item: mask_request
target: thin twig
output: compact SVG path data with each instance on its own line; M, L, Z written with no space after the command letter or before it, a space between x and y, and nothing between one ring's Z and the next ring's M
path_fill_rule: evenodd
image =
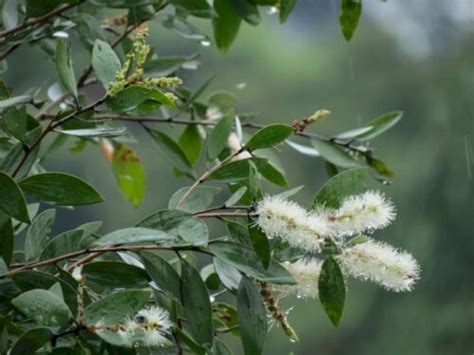
M213 173L216 171L225 164L244 151L244 149L243 148L230 155L226 158L216 164L210 169L205 172L201 177L196 180L193 184L186 192L179 201L176 206L176 210L177 209L182 206L182 205L193 191L202 183Z
M76 3L66 4L57 8L54 10L41 16L36 18L30 22L26 22L22 24L0 33L0 38L4 38L0 42L0 46L7 42L9 38L18 32L31 27L42 24L46 22L50 19L74 7L78 6L81 2Z
M168 247L151 244L153 245L119 246L112 246L106 247L85 249L73 252L37 262L27 263L20 267L7 272L0 275L0 279L9 277L19 272L26 270L34 269L42 266L54 264L77 257L82 255L100 253L126 251L153 250L187 250L200 252L212 255L211 253L196 246L180 246Z

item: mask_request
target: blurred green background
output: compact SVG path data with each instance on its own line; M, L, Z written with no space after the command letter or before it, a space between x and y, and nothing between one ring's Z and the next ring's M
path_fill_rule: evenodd
M378 233L374 237L411 251L418 259L422 268L422 278L413 292L405 294L390 293L372 284L351 281L342 325L336 330L329 322L317 301L285 300L285 306L295 305L289 317L302 341L291 344L279 329L272 329L266 344L266 354L437 354L471 354L474 350L474 235L472 226L474 215L474 119L474 3L470 0L434 1L365 1L363 18L351 43L344 41L337 24L338 1L320 1L300 0L286 25L280 26L275 16L267 14L259 27L244 26L228 55L219 54L214 47L207 47L181 38L158 25L152 25L151 43L160 55L191 54L201 52L199 71L180 72L186 85L196 88L211 76L216 76L210 90L225 89L238 94L238 112L261 112L261 122L292 122L323 108L333 111L330 119L311 129L327 134L354 128L378 115L391 110L403 110L405 114L400 124L372 142L377 152L396 172L392 186L379 186L395 201L399 217L390 228ZM47 168L66 170L84 177L106 195L107 203L60 213L56 227L60 231L90 220L104 220L103 232L131 225L148 213L166 207L171 193L190 182L174 177L169 166L157 153L150 142L137 127L130 126L141 144L135 148L143 160L147 173L148 190L142 207L135 209L119 194L110 165L102 158L99 147L90 146L79 156L66 151L54 154L46 163ZM320 159L303 156L285 147L278 152L292 187L304 185L305 189L295 198L307 205L327 177ZM44 61L38 48L21 49L12 56L6 80L20 89L42 84L44 70L51 71L51 84L56 80L53 65ZM73 51L84 51L78 42ZM240 345L232 340L238 354ZM81 63L85 65L88 59L85 54ZM172 133L176 137L180 126Z

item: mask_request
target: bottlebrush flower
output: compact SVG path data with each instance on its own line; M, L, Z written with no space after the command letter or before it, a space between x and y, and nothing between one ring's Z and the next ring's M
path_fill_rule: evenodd
M168 312L159 307L149 307L139 311L134 318L127 321L124 326L121 335L126 338L132 343L139 342L146 346L153 346L151 347L163 346L169 343L169 342L165 335L170 332L173 325L169 318Z
M299 298L309 298L314 299L318 297L318 281L323 261L317 259L313 259L309 261L304 261L300 260L293 263L282 264L295 279L297 283L296 285L287 285L275 286L275 291L283 295L295 295Z
M328 212L328 218L331 223L330 227L333 231L333 235L337 236L352 235L371 230L383 228L390 224L395 219L395 208L391 201L387 200L384 195L377 191L368 191L362 194L347 197L342 202L340 208L333 212Z
M324 236L329 236L328 223L326 218L317 213L310 213L295 203L281 198L277 196L267 196L258 204L257 208L258 218L256 223L266 234L270 238L279 237L288 242L291 246L303 249L309 251L319 251L324 241Z
M343 250L342 254L338 257L342 264L344 271L348 273L352 276L364 280L370 280L383 286L388 290L398 292L411 291L415 283L420 277L420 269L419 265L412 255L405 251L400 251L390 245L370 239L366 243L358 244Z

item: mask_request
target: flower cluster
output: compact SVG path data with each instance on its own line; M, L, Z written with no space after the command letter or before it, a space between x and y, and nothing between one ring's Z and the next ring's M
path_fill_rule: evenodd
M127 344L138 344L143 346L156 347L162 347L167 345L171 342L167 339L166 335L170 333L173 327L173 323L170 321L168 312L159 307L154 306L142 309L132 318L127 320L124 324L112 325L105 325L100 322L93 326L91 330L97 333L108 331L116 332Z
M256 223L269 238L280 238L285 241L291 246L313 255L311 260L283 264L298 283L294 286L275 286L275 290L282 295L295 294L299 297L310 298L318 298L318 282L322 261L314 257L314 253L324 253L322 248L325 242L330 242L338 248L336 257L345 275L349 275L364 280L369 280L379 284L389 290L399 292L411 290L415 282L419 279L420 269L416 260L407 252L398 250L386 244L367 238L363 243L351 243L345 238L362 233L369 233L387 226L395 219L395 209L392 203L382 193L375 191L368 191L358 195L349 196L343 199L338 209L331 209L324 206L318 206L312 211L308 211L294 202L289 201L277 196L268 196L258 203L257 208L258 219Z
M122 67L115 75L115 81L109 84L108 95L115 96L129 84L137 84L150 89L159 87L162 88L171 88L182 84L182 79L175 77L143 78L144 74L144 65L150 53L150 46L145 42L148 35L148 31L146 28L137 33L133 42L132 48L127 55L126 59ZM175 101L176 99L175 95L171 93L166 93L166 94L170 100Z

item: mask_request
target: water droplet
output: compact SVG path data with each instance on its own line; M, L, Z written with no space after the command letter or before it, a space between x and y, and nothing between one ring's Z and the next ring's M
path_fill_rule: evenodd
M203 40L200 42L202 46L207 47L211 45L211 42L206 40Z
M278 13L279 11L279 9L277 7L273 6L269 8L268 13L269 15L273 15Z

